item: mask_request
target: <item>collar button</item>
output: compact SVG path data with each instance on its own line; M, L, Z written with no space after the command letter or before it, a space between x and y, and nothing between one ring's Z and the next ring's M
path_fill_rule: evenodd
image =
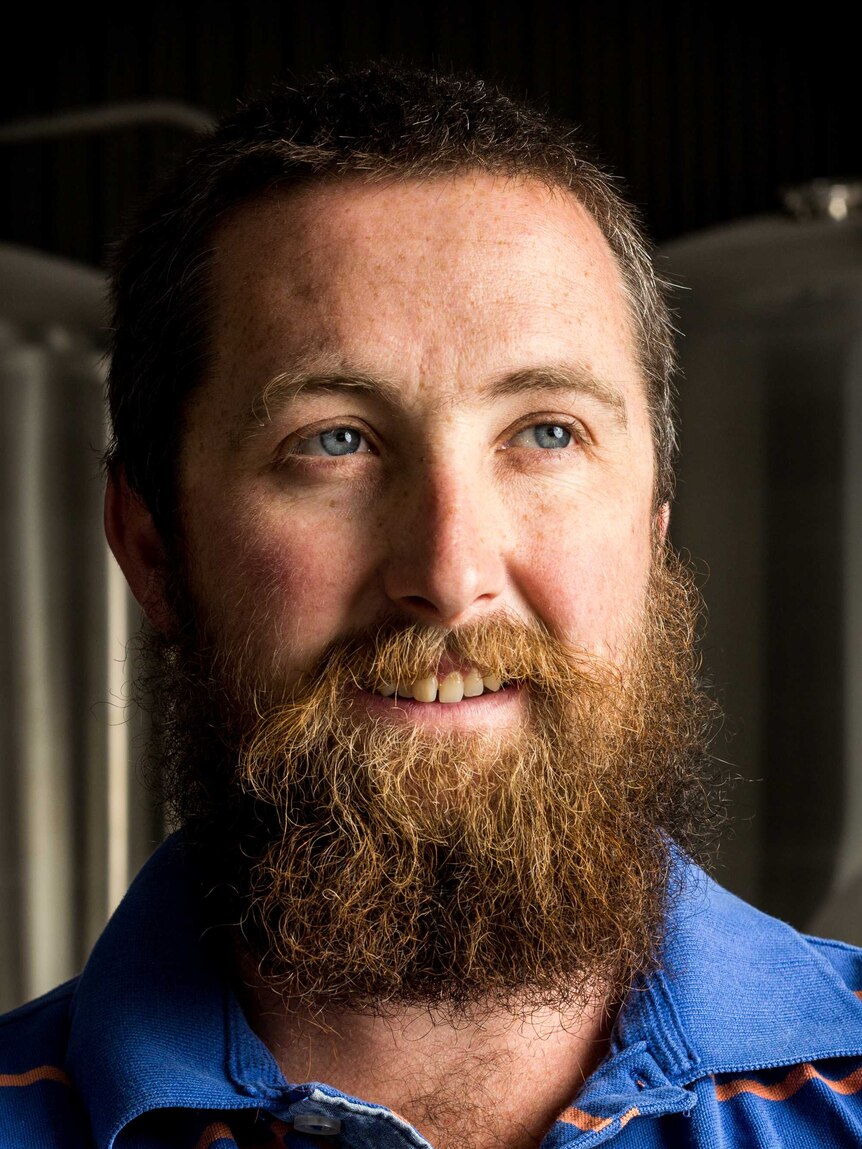
M324 1137L332 1137L338 1135L341 1129L341 1123L340 1119L312 1112L296 1114L293 1119L293 1128L295 1132Z

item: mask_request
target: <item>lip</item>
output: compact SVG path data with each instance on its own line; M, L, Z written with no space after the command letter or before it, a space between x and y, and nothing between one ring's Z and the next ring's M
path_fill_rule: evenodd
M354 708L375 718L391 722L436 728L474 730L494 728L517 722L524 713L524 690L517 685L507 685L497 692L487 693L475 698L466 698L457 703L421 703L411 699L382 696L360 688L356 688L351 701Z

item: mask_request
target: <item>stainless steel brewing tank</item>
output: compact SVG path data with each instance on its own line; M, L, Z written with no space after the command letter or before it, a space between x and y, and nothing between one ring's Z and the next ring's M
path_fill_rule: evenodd
M680 382L681 464L672 524L673 541L709 569L703 591L710 611L704 662L724 704L733 738L721 751L732 769L750 781L735 788L734 828L719 878L764 908L802 927L816 921L826 902L862 871L862 218L854 211L853 196L820 184L795 204L805 218L760 217L695 234L664 246L659 271L682 289L676 293L683 377ZM843 932L862 935L862 928L847 920Z
M127 645L140 617L103 537L100 456L106 439L102 353L105 333L105 281L100 272L40 253L0 244L0 654L0 1005L5 1011L75 974L133 873L160 836L159 820L136 774L147 731L146 723L129 702L129 684L135 671L135 651Z

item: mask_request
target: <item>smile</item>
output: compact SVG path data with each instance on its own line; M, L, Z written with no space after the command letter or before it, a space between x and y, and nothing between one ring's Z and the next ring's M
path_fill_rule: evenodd
M372 692L387 698L394 697L408 699L424 703L458 703L467 698L475 698L487 693L498 693L504 684L499 676L491 674L483 676L473 667L462 671L453 670L440 677L433 675L422 677L408 683L387 684Z

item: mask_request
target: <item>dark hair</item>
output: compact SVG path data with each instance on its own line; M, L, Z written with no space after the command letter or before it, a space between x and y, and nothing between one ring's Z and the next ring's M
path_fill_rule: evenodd
M527 177L570 190L595 219L617 259L628 301L646 383L657 463L656 500L660 503L672 495L676 445L672 381L674 365L673 334L661 280L657 280L636 214L619 198L611 177L586 155L572 128L512 99L476 77L429 73L408 67L378 64L340 75L324 74L296 88L281 83L263 97L241 106L195 149L149 201L112 260L113 328L108 394L113 433L105 464L124 465L130 486L145 501L163 533L171 535L176 507L176 477L186 400L205 374L211 340L208 321L211 242L217 223L240 204L274 190L358 175L368 179L419 179L443 173L477 171Z

